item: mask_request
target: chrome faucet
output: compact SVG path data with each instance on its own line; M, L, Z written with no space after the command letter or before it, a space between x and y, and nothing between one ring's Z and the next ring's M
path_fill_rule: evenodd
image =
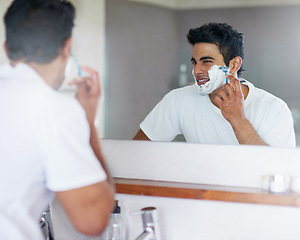
M144 229L143 233L139 235L136 239L137 240L160 240L160 234L159 230L158 221L157 212L155 207L149 207L141 209L142 220L143 224L143 229Z
M48 208L43 212L41 217L39 221L40 226L42 230L44 236L46 240L54 240L52 230L52 224L51 219L49 205Z

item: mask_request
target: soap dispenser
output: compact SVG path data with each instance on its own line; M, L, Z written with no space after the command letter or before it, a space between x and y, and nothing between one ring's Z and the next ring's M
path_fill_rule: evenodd
M118 200L116 200L115 203L115 207L113 212L110 217L109 222L105 230L101 236L100 235L100 240L127 240L126 235L126 225L124 220L121 215L121 209L119 205L118 207Z

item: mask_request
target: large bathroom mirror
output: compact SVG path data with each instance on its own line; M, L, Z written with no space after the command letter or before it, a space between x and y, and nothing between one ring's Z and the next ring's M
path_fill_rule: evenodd
M227 22L245 35L245 48L244 71L241 76L261 88L284 100L293 112L298 143L300 142L300 121L299 117L300 107L300 25L300 6L295 1L291 4L265 5L256 5L253 1L249 1L250 6L242 6L235 0L236 6L227 7L223 0L222 5L214 4L214 8L202 8L200 3L196 9L173 9L168 7L142 3L146 1L106 0L106 76L105 137L115 139L132 139L138 130L140 123L165 94L179 85L180 65L186 64L188 80L192 82L192 66L190 62L192 50L186 39L186 35L189 29L210 22ZM191 5L196 1L181 1ZM215 4L219 1L211 1ZM232 4L232 0L227 2Z
M99 72L105 96L103 112L99 115L104 116L98 121L101 137L113 139L132 139L138 130L141 122L158 102L171 90L180 86L179 79L180 67L185 65L187 78L189 83L193 82L191 72L192 66L190 61L192 50L185 37L189 29L210 22L226 22L245 34L245 53L244 66L245 70L241 76L261 88L284 100L293 112L297 141L300 146L300 70L300 0L278 0L274 6L268 0L246 1L222 0L205 1L183 0L170 0L166 1L154 0L70 0L76 5L77 15L73 37L73 52L80 62L92 67ZM1 13L2 17L11 0L2 0L1 5ZM4 42L4 27L1 20L0 29L0 41ZM0 63L7 61L4 51L0 51Z

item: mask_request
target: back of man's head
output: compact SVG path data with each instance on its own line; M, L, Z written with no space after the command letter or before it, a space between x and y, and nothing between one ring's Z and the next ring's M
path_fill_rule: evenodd
M4 17L4 21L6 30L6 44L10 60L17 61L34 62L42 64L51 62L53 60L58 56L60 50L67 39L71 37L73 25L74 27L75 10L72 4L64 0L14 0L8 9Z
M191 29L187 35L188 40L192 45L203 42L206 43L211 43L216 44L219 48L220 52L223 56L225 64L229 67L229 61L235 57L239 56L244 60L244 37L242 33L240 33L231 26L225 23L209 23L197 28ZM242 65L237 73L240 75L242 70Z

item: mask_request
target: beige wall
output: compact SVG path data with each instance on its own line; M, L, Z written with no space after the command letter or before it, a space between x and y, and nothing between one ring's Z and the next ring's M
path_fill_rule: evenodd
M75 26L73 34L72 52L76 57L81 64L86 65L98 71L101 83L104 90L104 74L105 66L104 62L105 50L105 0L70 0L74 5L76 7L77 13L75 22ZM103 137L104 131L104 119L101 106L96 122L96 123L100 137Z
M75 23L75 27L73 33L73 38L72 51L80 63L81 64L89 66L98 71L100 76L101 82L104 77L104 57L105 13L105 0L70 0L74 5L77 11ZM0 39L1 47L5 40L5 34L3 20L3 16L7 8L12 1L10 0L1 0L0 7L1 20L0 31ZM104 123L103 125L102 114L100 114L96 121L96 124L99 131L100 136L102 136L103 129ZM2 49L0 52L0 64L8 61L4 51Z
M0 64L4 63L8 61L8 57L7 59L5 52L3 48L3 44L5 40L5 32L3 20L3 17L6 11L6 10L12 1L13 0L1 0L0 7L0 13L1 17L0 26Z

